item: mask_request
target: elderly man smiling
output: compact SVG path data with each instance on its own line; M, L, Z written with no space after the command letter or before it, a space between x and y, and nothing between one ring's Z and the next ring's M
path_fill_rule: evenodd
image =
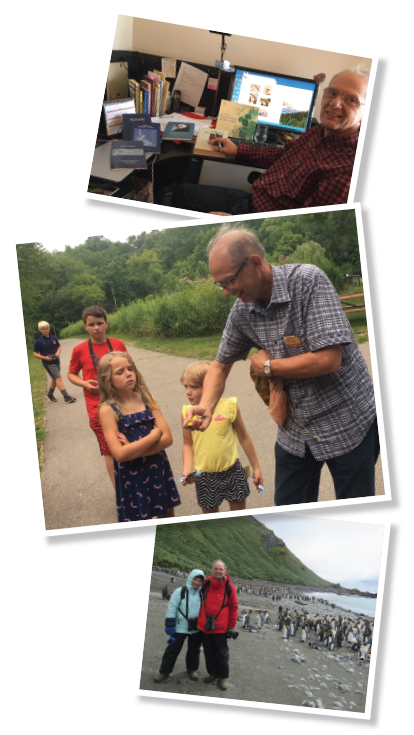
M238 161L267 170L253 183L252 193L230 188L192 184L184 184L174 189L172 203L174 207L215 214L238 214L339 204L347 202L368 82L368 76L365 72L347 71L334 76L322 94L320 124L312 128L296 140L289 141L282 149L275 146L254 146L242 141L237 145L229 139L220 139L223 152ZM218 151L218 144L213 140L209 143Z
M332 283L323 271L313 265L293 264L276 267L266 262L264 248L253 232L224 225L208 246L210 272L225 296L237 296L228 318L216 358L205 377L200 405L189 408L184 426L195 416L193 428L203 431L209 425L213 411L224 390L226 380L235 361L246 359L252 346L260 350L250 360L256 375L284 378L288 402L288 415L283 427L279 428L275 450L276 462L275 505L283 505L317 501L322 466L326 462L332 475L337 499L344 499L375 495L375 463L380 453L373 386L366 365Z

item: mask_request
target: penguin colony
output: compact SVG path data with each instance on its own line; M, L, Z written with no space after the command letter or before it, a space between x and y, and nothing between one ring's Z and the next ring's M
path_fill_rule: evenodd
M279 604L276 614L276 622L273 627L282 633L282 637L287 640L291 637L297 637L303 643L314 649L326 649L333 651L345 646L358 653L358 659L369 661L371 653L374 622L360 616L356 619L339 615L335 616L328 613L324 615L309 614L303 610L298 610L296 605L306 606L307 602L316 603L334 609L336 605L322 598L293 592L287 587L282 587L267 583L249 584L238 582L237 578L232 578L238 594L243 593L270 598L273 603L281 602L282 598L295 606L292 610ZM271 618L268 610L244 609L237 619L242 622L243 631L254 633L265 633L265 627L270 628ZM153 570L184 578L188 576L186 572L153 566ZM168 600L171 594L167 584L162 590L162 598ZM311 643L311 631L315 634Z

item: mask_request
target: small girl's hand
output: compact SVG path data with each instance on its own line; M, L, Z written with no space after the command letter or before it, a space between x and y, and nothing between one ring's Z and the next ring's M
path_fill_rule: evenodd
M116 432L116 435L122 445L124 445L128 444L128 441L125 435L119 432Z
M264 482L263 474L262 473L260 467L255 467L257 468L253 468L253 481L256 487L258 493L260 493L259 485L263 486Z
M196 482L196 478L193 476L191 476L186 479L187 480L182 481L182 486L193 484ZM183 475L185 474L184 472Z
M157 441L161 438L162 434L161 430L157 427L154 427L150 433L150 436L155 440L153 441Z

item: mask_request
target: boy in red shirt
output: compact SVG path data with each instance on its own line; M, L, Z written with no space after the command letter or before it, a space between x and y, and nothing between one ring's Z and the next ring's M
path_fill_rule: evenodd
M89 335L89 339L76 346L73 350L69 367L68 376L69 381L78 386L83 388L86 406L91 428L97 437L101 453L105 458L107 470L112 483L115 488L113 459L105 440L101 425L98 416L98 408L100 400L97 377L97 368L100 358L110 351L118 351L127 352L127 348L121 340L114 338L110 340L106 337L106 331L108 326L107 313L102 307L95 305L84 309L82 315L85 328ZM78 375L82 371L82 378Z

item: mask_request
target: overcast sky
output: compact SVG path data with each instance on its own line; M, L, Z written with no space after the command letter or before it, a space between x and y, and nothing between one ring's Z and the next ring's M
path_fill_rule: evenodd
M382 525L317 519L279 514L265 514L257 516L257 519L284 541L289 549L310 569L325 579L349 587L356 587L362 591L376 591L380 567L384 527Z
M41 243L45 249L49 251L58 250L63 251L67 245L74 247L85 242L87 238L101 235L102 233L89 232L85 234L80 233L79 236L72 238L64 238L56 240L42 240ZM104 237L113 242L126 242L128 237L132 235L138 236L142 232L149 232L153 230L160 230L159 221L157 227L154 220L154 227L139 228L139 226L132 232L113 233L115 232L103 234Z

